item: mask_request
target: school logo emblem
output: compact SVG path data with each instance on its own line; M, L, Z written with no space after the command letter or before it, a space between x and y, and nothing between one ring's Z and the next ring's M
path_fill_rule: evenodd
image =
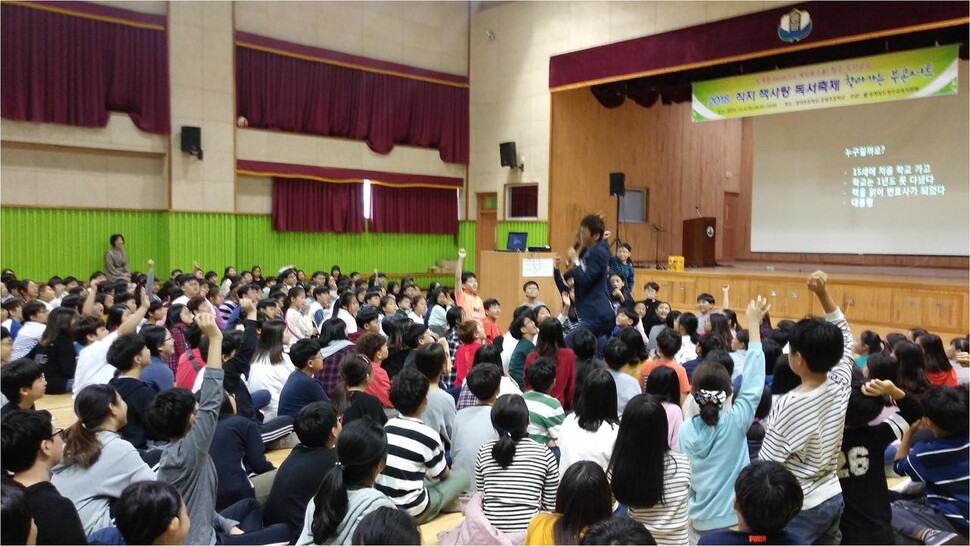
M793 9L792 11L782 16L780 22L778 29L778 35L781 40L790 43L800 41L808 37L812 30L812 22L809 13L801 10Z

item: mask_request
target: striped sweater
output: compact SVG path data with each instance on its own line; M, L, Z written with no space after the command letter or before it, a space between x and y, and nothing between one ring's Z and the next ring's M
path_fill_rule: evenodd
M843 434L854 360L852 356L853 337L844 316L839 308L825 316L826 320L840 328L843 339L843 355L837 364L830 370L826 381L816 388L808 392L792 391L780 397L773 405L769 419L770 424L765 436L759 457L763 460L769 460L781 463L796 476L804 494L803 510L811 509L841 492L841 487L837 476L838 460Z
M665 461L663 487L663 502L659 502L651 507L629 507L629 517L645 526L659 545L679 546L688 543L688 502L692 475L689 458L681 453L668 451Z
M504 469L492 458L492 449L496 441L487 442L479 449L475 466L475 483L478 491L483 493L483 511L488 520L497 530L507 533L526 531L530 520L540 511L554 511L559 480L559 470L554 455L547 447L540 445L528 438L524 438L516 444L516 450L511 464Z
M429 503L428 493L424 483L425 476L436 477L442 474L446 468L444 452L439 434L417 418L402 416L388 421L384 428L388 438L388 451L385 468L378 477L375 488L389 497L399 509L403 510L416 517L426 509Z

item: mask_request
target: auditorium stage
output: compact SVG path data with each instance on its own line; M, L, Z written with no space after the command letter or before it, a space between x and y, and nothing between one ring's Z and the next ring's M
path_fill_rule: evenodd
M902 331L919 326L939 335L946 340L967 333L970 328L970 295L968 270L882 266L824 265L759 262L732 262L705 268L690 268L682 272L637 268L635 299L643 299L645 282L654 281L661 286L659 299L670 302L673 309L693 312L697 295L706 292L716 297L718 309L723 305L723 284L730 284L729 307L740 313L746 303L757 294L764 295L772 306L770 313L773 320L786 319L796 320L808 315L820 315L822 310L804 284L807 275L817 269L822 269L830 275L830 292L845 312L854 330L871 329L883 334L893 331Z

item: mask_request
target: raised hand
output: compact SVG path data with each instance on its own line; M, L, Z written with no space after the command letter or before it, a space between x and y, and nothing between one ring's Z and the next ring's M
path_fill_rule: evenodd
M821 294L826 291L827 279L827 274L820 270L817 270L808 277L807 285L810 291L816 294Z
M207 313L199 313L195 315L194 320L199 327L203 334L210 338L210 342L217 338L221 340L222 334L216 323L214 315Z
M749 325L749 329L758 329L764 317L770 308L770 305L764 297L760 295L749 302L746 311L746 315Z
M255 305L251 299L243 297L238 301L242 310L248 314L250 312L255 310Z
M467 254L466 250L464 248L460 248L458 251L458 257L460 260L464 260L466 258Z

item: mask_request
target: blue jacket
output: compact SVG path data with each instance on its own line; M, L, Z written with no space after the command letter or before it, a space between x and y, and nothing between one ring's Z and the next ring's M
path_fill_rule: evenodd
M577 310L581 321L586 321L605 327L605 331L599 333L606 334L615 322L615 316L610 298L610 293L608 283L608 267L611 255L607 244L601 240L591 248L582 249L579 256L579 264L572 268Z
M749 462L746 434L753 421L755 410L760 401L764 383L764 355L761 344L753 341L749 346L743 369L743 380L736 399L728 411L721 410L716 426L708 426L698 415L684 422L680 430L680 449L691 460L692 484L688 507L688 513L696 529L705 531L737 525L737 517L733 507L735 482L739 473Z

